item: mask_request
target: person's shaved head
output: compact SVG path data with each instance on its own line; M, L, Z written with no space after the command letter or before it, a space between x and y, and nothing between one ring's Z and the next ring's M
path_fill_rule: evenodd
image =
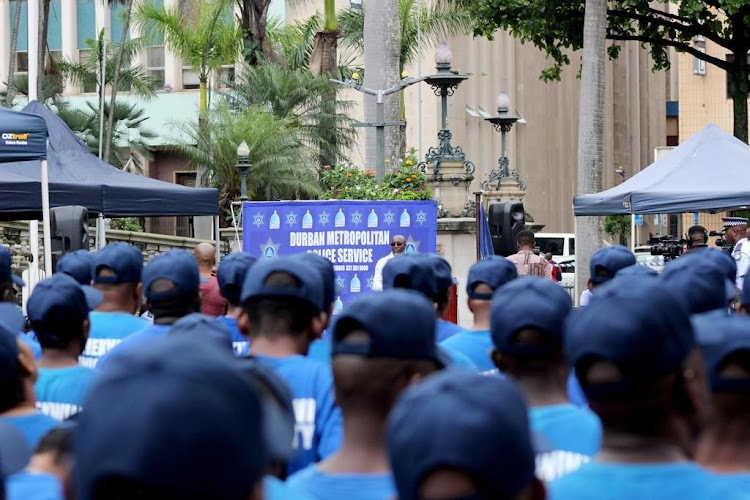
M204 242L197 245L194 250L194 255L198 263L201 274L210 274L212 269L216 263L216 249L211 243Z
M406 238L402 235L396 235L392 237L391 245L391 249L394 254L396 254L404 252L406 248Z

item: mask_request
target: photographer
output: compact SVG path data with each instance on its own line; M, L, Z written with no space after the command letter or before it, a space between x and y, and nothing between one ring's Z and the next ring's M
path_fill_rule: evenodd
M688 236L687 241L688 253L703 249L708 248L708 244L709 234L705 227L699 225L695 225L689 228L687 235Z
M739 290L743 290L744 278L750 267L750 244L747 239L748 220L746 218L734 217L722 217L726 242L733 245L732 255L737 265L736 285Z

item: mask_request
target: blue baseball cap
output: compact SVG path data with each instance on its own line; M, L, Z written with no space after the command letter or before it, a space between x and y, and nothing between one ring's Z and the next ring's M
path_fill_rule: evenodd
M703 248L698 251L694 251L688 254L689 256L699 258L719 268L726 277L733 283L735 282L737 271L737 266L735 261L727 252L714 248Z
M238 365L240 370L256 388L263 401L263 410L264 434L271 457L276 460L286 460L293 452L292 444L294 437L296 421L293 404L293 393L284 380L267 364L253 357L244 357L237 360Z
M355 301L344 310L334 325L332 341L332 355L349 354L369 357L431 360L442 367L452 364L437 347L435 334L436 322L433 304L421 294L412 290L400 289L390 289L382 292L365 296ZM369 334L369 342L346 342L346 335L355 330L363 330Z
M721 374L730 355L744 351L750 352L750 317L742 315L734 314L733 315L713 316L710 321L694 322L696 329L696 338L703 355L706 366L708 378L713 392L724 393L750 393L750 377L726 377Z
M217 318L199 313L192 313L181 318L173 324L168 333L169 336L182 336L192 339L197 342L211 342L215 345L233 352L233 346L231 337L231 333L227 326Z
M474 289L477 285L482 283L486 284L494 291L509 282L518 278L517 270L514 264L503 257L499 256L491 256L477 262L470 268L466 288L467 294L470 299L479 300L491 300L493 294L483 294L475 293Z
M282 298L299 300L309 304L318 312L326 310L329 305L324 303L323 290L320 284L321 276L317 270L301 259L296 259L288 257L283 257L272 260L255 263L252 273L247 273L243 286L241 296L241 301L244 305L250 300L266 298ZM292 276L299 286L267 284L268 278L274 273L283 273Z
M0 421L0 488L2 488L2 479L22 470L28 463L31 457L31 450L25 437L12 425L4 421Z
M658 272L651 268L645 265L632 265L622 269L617 272L617 277L626 276L635 276L654 277L658 277Z
M455 282L452 273L451 267L447 260L441 256L436 254L422 254L427 261L431 268L435 278L437 292L439 293L443 292L451 288Z
M408 254L404 253L391 259L385 264L382 274L384 290L395 288L404 288L417 291L431 298L438 294L438 289L434 273L429 259L420 254Z
M163 302L199 290L201 280L197 262L192 254L184 250L171 250L153 258L143 269L143 284L144 294L149 302ZM155 292L150 290L153 282L161 279L168 280L174 284L174 288L166 292Z
M660 279L637 276L622 276L604 285L593 295L588 306L574 311L569 315L564 327L564 349L570 363L575 369L584 392L589 399L602 399L634 392L666 375L678 371L695 345L687 304L666 287ZM623 376L621 381L605 384L590 384L587 378L588 369L592 363L600 360L613 363Z
M143 253L136 247L122 242L118 242L107 245L94 255L93 268L93 283L108 284L137 283L141 281L143 265ZM100 276L100 271L105 268L111 269L114 273L114 276Z
M335 273L333 265L328 259L317 254L313 253L302 252L302 253L293 254L289 257L299 259L316 268L321 275L321 282L323 290L323 298L327 309L335 300L336 290L335 277Z
M18 344L17 335L23 326L24 321L22 311L12 303L0 303L0 393L7 394L17 385L18 373Z
M15 303L9 302L0 302L0 330L14 335L22 331L25 323L24 317L22 311Z
M611 279L622 269L636 264L636 257L628 248L619 245L600 249L592 257L590 263L590 278L593 283L597 284L601 284Z
M0 283L11 281L17 285L22 287L25 286L25 282L19 277L12 273L12 260L10 251L7 247L0 245Z
M420 486L432 471L445 468L467 473L476 482L480 498L513 498L534 481L535 455L532 445L526 405L521 391L509 380L499 377L488 377L467 371L445 370L404 391L390 415L387 426L387 446L399 500L418 500Z
M729 304L736 297L736 290L733 283L729 280L720 267L710 260L702 258L700 253L686 255L668 264L665 268L660 277L664 287L668 287L682 298L689 306L692 314L701 313L716 309L727 308Z
M68 344L72 335L80 335L82 322L87 319L90 312L96 308L104 300L101 292L90 286L82 285L69 275L61 273L57 273L42 281L35 287L32 294L27 303L27 314L33 330L43 345L56 345L61 347Z
M235 252L224 257L220 262L217 269L216 276L218 282L221 295L231 304L239 304L242 287L245 277L248 271L258 259L245 252Z
M740 300L742 305L750 306L750 273L746 273L744 280Z
M92 268L94 257L90 251L86 250L78 250L71 253L65 254L61 260L57 263L56 272L66 274L72 277L82 285L90 285L92 280Z
M493 295L490 316L490 324L493 343L498 350L503 353L522 356L562 351L563 325L565 319L572 309L572 302L570 296L561 286L550 280L530 276L521 280L514 280L500 287ZM526 328L534 329L544 333L545 337L535 344L523 344L516 342L515 334Z
M265 443L260 396L236 365L236 359L231 352L208 343L196 350L194 340L179 336L169 336L161 342L123 354L104 367L84 403L85 411L80 415L74 446L76 460L75 475L77 491L81 499L103 498L101 488L110 480L125 482L165 498L233 500L247 498L266 470L269 458ZM112 496L121 491L109 491Z

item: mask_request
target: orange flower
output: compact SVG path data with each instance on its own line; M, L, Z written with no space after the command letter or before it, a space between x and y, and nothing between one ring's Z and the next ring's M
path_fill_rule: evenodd
M411 182L412 180L411 178L407 177L406 180L407 182Z
M348 177L352 177L353 174L351 173L353 172L349 172L347 175Z

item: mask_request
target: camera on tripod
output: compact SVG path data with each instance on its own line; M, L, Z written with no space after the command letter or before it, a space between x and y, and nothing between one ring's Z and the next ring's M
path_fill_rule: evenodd
M679 257L683 254L684 248L686 243L686 239L678 239L671 235L649 238L648 243L651 247L651 254L656 256L660 255L664 257L664 261L668 262Z
M733 249L733 245L727 242L725 238L726 230L718 231L711 231L709 234L710 237L718 237L715 243L719 247L724 251L731 253Z

